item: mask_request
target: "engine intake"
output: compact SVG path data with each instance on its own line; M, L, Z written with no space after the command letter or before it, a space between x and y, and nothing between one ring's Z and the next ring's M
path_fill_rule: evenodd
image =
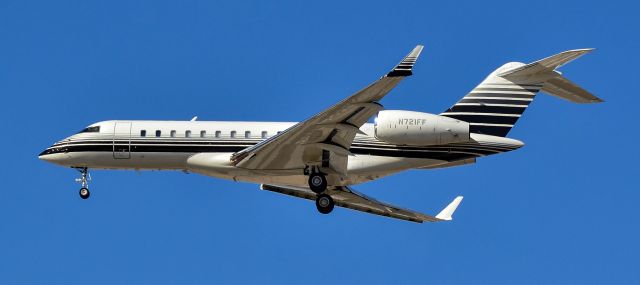
M397 110L385 110L378 113L375 123L375 137L380 140L393 144L400 145L414 145L418 146L447 144L449 143L466 142L470 140L469 123L451 118L427 113Z

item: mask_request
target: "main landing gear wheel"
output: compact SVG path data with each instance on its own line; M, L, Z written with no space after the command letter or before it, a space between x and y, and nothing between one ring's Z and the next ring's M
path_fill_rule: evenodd
M79 194L82 199L88 199L90 196L90 192L88 188L84 188L84 187L79 190Z
M316 201L316 206L319 212L323 214L329 214L333 209L335 205L335 203L333 199L329 195L325 194L321 194L317 196Z
M326 190L327 186L327 182L326 177L321 173L316 173L318 172L314 173L310 173L308 182L309 184L309 188L314 192L318 194L323 192Z
M88 183L91 179L91 178L86 167L82 168L77 168L77 170L81 172L81 177L76 179L76 183L77 182L81 184L81 189L79 190L79 194L82 199L88 199L90 196L90 192L88 188Z

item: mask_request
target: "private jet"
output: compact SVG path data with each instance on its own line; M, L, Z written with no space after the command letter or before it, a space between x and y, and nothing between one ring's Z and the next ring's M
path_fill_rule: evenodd
M521 141L506 137L539 91L576 103L597 103L603 101L566 78L556 69L593 49L570 50L531 63L509 62L492 72L477 86L451 107L439 114L400 110L384 110L380 101L406 77L410 76L423 47L419 44L392 70L365 88L302 122L252 122L198 121L197 117L189 121L114 120L95 123L45 149L39 156L41 160L79 170L80 198L89 199L89 169L178 170L219 178L261 184L260 189L315 201L317 209L322 214L329 214L335 206L419 223L449 221L463 198L458 196L440 212L433 216L384 203L354 190L352 186L411 169L437 169L475 163L478 158L514 150L524 146Z

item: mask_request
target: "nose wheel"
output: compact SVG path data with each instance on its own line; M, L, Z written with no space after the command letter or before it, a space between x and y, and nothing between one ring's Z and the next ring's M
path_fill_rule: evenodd
M79 194L82 199L88 199L90 196L90 192L88 188L84 188L84 187L79 190Z
M81 173L81 177L76 179L76 182L80 183L81 187L79 191L79 194L82 199L88 199L90 196L90 192L88 188L88 183L91 179L91 177L86 167L82 168L77 168L77 170Z

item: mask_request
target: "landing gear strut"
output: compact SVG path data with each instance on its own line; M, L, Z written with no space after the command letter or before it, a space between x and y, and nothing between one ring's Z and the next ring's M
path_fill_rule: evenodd
M88 188L88 181L92 180L90 174L89 176L88 170L85 166L84 168L77 168L77 170L81 172L81 177L76 179L76 182L81 183L81 189L79 190L79 194L82 199L88 199L90 196L90 192Z
M327 182L326 178L322 173L318 172L312 172L309 176L308 183L311 190L316 193L319 194L325 191L327 187Z
M325 194L319 194L316 199L316 206L319 212L323 214L329 214L333 209L335 205L335 203L333 199L329 195Z

